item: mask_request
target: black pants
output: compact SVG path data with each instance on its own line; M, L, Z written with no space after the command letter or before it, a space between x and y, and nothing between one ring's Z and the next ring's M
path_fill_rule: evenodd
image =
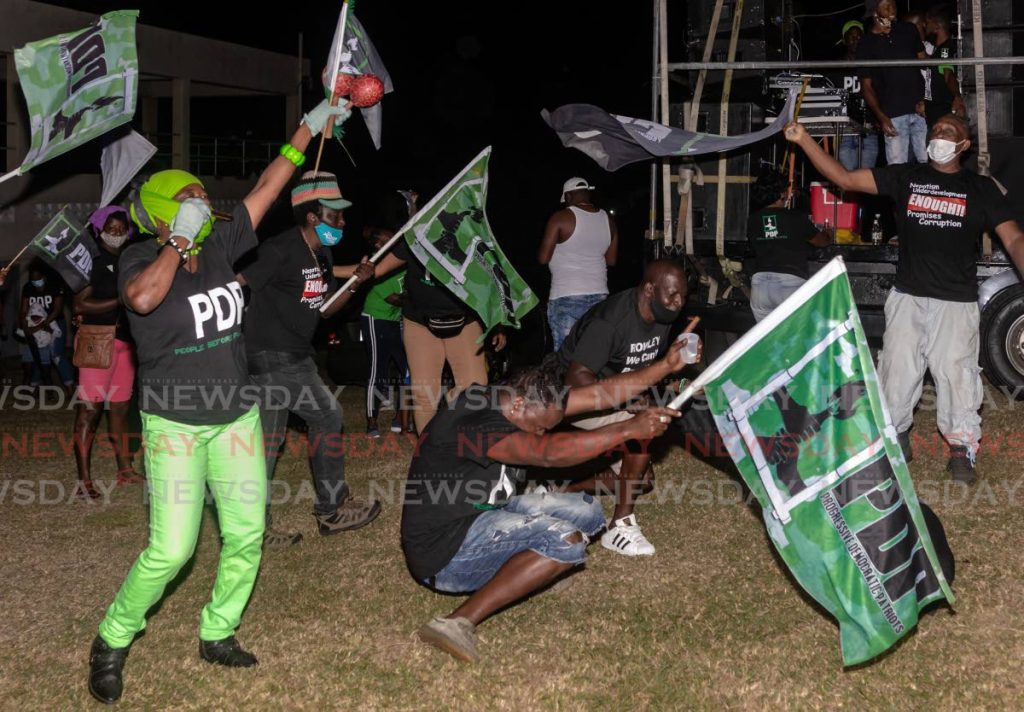
M369 368L366 403L366 413L368 418L377 418L384 393L389 394L389 398L398 406L399 388L408 379L408 364L404 348L400 321L389 321L363 314L360 318L361 337L366 351ZM388 378L388 368L392 360L396 364L398 379Z

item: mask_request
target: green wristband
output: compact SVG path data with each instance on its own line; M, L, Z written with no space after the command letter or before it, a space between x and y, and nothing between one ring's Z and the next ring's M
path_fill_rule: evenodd
M305 163L306 159L305 155L289 143L285 143L280 149L279 153L293 163L296 167L300 167Z

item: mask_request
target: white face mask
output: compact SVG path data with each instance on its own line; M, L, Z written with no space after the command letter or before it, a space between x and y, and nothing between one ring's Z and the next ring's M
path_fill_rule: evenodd
M128 235L127 232L121 235L115 235L104 231L100 236L102 241L107 245L114 249L117 249L121 247L127 239Z
M958 142L951 141L944 139L932 139L927 146L927 155L933 161L939 164L947 164L955 158L958 152L957 149L960 143L964 143L964 141Z

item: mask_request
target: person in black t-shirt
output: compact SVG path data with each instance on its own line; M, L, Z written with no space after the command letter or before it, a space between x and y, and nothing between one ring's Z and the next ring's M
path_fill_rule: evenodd
M911 148L917 161L924 162L927 129L924 117L918 114L918 104L924 101L924 82L920 70L914 67L886 67L861 70L860 74L862 89L865 100L877 119L879 128L885 139L886 158L889 165L908 162ZM896 20L896 0L866 0L866 11L873 16L874 22L861 40L857 50L857 59L862 60L927 58L917 29L913 24Z
M879 364L879 378L892 419L908 462L911 456L909 434L926 369L932 372L938 397L937 425L952 449L947 468L956 480L971 483L976 479L974 463L981 435L979 410L983 396L979 362L979 315L976 273L977 245L983 229L995 230L1018 270L1024 271L1024 233L1012 217L1012 208L993 180L962 168L961 157L971 144L967 122L951 114L938 120L931 130L927 165L901 165L849 172L828 155L797 123L786 125L785 138L801 146L816 168L827 178L845 190L892 196L900 212L899 258L895 286L886 300L884 345Z
M967 118L967 113L954 66L950 64L931 67L931 97L925 104L926 119L930 128L940 117L951 114ZM956 56L956 49L954 40L950 33L949 11L943 6L936 6L929 10L925 16L925 33L933 40L934 48L931 57L938 59L948 59Z
M670 349L669 333L685 302L688 289L685 274L680 264L671 260L657 260L648 264L641 282L637 287L617 293L591 308L572 328L557 355L567 370L565 384L573 388L588 386L598 382L613 383L616 376L641 369L659 358ZM594 477L569 485L568 491L592 492L605 491L607 483L612 485L616 500L614 513L600 542L604 547L626 556L651 556L656 549L645 537L634 515L636 501L642 492L652 487L654 474L647 448L637 448L633 442L623 454L622 459ZM572 421L575 428L592 429L631 418L629 411L614 411ZM700 358L699 341L696 360Z
M807 264L812 246L819 247L830 244L829 234L816 230L807 213L786 207L787 179L776 170L770 170L758 178L751 191L751 198L755 205L765 205L748 217L747 234L755 260L751 281L750 305L756 320L761 321L805 282L809 276Z
M93 260L89 284L74 296L74 313L80 317L82 326L103 326L113 330L114 339L111 362L107 368L80 367L74 434L79 496L94 499L100 496L93 486L91 475L91 454L94 437L106 402L117 467L117 485L139 483L143 480L133 469L127 439L127 419L135 378L135 354L123 308L119 301L117 282L119 258L123 245L131 237L129 211L117 205L96 210L89 218L89 229L98 244L97 256Z
M366 526L380 514L380 501L369 502L351 495L345 481L341 406L320 377L311 343L328 292L335 289L329 248L341 240L345 223L343 210L352 204L343 198L334 174L306 172L292 191L291 200L296 227L261 243L255 260L240 271L239 282L252 290L244 328L249 372L254 382L267 390L261 402L261 417L266 453L267 478L272 479L281 445L285 442L288 413L294 413L307 424L310 447L310 463L317 493L313 511L321 535L326 536ZM328 318L348 303L360 283L372 279L373 267L366 261L356 269L356 283L330 305L323 315ZM269 528L270 512L267 508L268 526L264 540L266 546L285 546L299 543L303 535L296 531L276 531Z
M242 338L244 295L234 265L257 245L256 228L304 158L303 152L329 120L344 121L350 114L348 106L332 106L325 100L310 112L229 218L214 216L206 189L198 178L182 170L162 170L149 177L132 197L130 215L142 232L153 237L128 247L120 257L119 291L137 347L151 523L149 540L105 614L91 648L88 688L94 698L111 705L123 692L122 672L130 644L146 623L146 614L193 555L203 514L207 486L216 503L221 546L218 573L210 602L203 609L199 625L200 655L206 662L232 667L256 666L257 659L233 637L253 589L261 560L267 492L259 410L246 396L256 389L250 383Z
M34 261L29 268L29 280L22 289L18 321L20 333L24 339L21 349L21 357L25 383L34 386L50 381L51 365L56 366L61 381L67 389L74 385L74 372L65 352L67 329L64 317L64 291L62 280L38 261Z
M856 69L838 69L829 74L829 78L835 87L849 91L848 116L862 127L855 132L842 135L838 145L838 156L841 163L850 170L857 168L871 168L877 163L878 153L878 137L872 125L874 118L867 113L862 91L860 78ZM864 34L864 26L860 21L852 20L843 25L841 37L842 50L837 58L841 60L856 60L857 49Z
M591 495L546 492L516 495L526 466L564 467L588 461L632 439L650 439L663 433L677 411L666 408L648 408L632 419L590 431L547 434L566 416L617 405L683 366L679 345L665 358L629 374L565 392L557 357L549 356L541 366L530 369L497 386L472 385L427 424L409 469L401 527L402 548L411 574L419 582L446 593L474 593L446 617L436 617L420 629L419 638L466 662L479 660L474 628L493 613L547 586L583 563L588 540L604 526L603 508Z

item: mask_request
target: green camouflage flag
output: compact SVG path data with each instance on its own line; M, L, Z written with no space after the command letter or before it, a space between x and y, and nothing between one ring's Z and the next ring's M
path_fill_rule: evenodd
M135 28L138 10L109 12L86 29L30 43L15 51L15 63L30 115L31 147L19 170L21 174L41 163L73 149L132 119L136 107L138 63L135 41Z
M426 268L431 278L442 284L479 315L484 324L485 333L496 325L505 324L518 328L522 317L538 303L537 297L505 257L493 235L485 211L488 182L488 164L491 148L487 147L406 225L405 238L412 252Z
M64 209L56 215L30 243L29 251L57 272L64 280L72 293L77 293L89 284L94 257L98 254L94 241L86 234L83 226L76 221Z
M876 372L841 258L837 257L731 348L692 384L694 389L703 386L716 424L743 478L760 503L770 537L800 585L839 621L843 660L846 665L859 664L881 654L915 626L921 609L932 602L955 599L944 576L879 386Z

